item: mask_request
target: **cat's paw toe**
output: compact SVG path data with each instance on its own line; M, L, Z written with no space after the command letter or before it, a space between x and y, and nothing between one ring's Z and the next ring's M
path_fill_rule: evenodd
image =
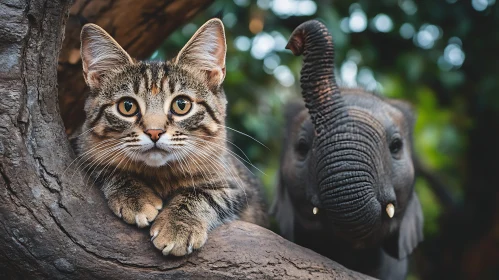
M154 246L162 251L163 255L183 256L192 253L193 250L201 248L206 242L208 235L207 227L200 225L188 225L187 223L179 222L170 222L166 220L161 220L157 219L152 226L150 232Z
M109 199L109 205L111 209L116 215L120 217L126 222L130 224L135 224L140 228L144 227L149 226L152 221L154 221L163 205L162 200L157 196L153 194L149 194L141 197L137 199L119 199L113 198Z
M141 228L148 226L157 216L159 212L157 208L154 206L150 204L145 204L142 209L139 213L135 213L135 217L134 217L136 225Z

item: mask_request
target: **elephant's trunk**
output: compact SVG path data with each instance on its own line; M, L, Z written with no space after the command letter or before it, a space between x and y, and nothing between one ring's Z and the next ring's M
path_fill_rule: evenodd
M302 94L314 125L316 134L314 145L315 168L320 207L324 208L328 219L338 233L350 239L359 240L369 235L379 223L381 207L376 198L374 187L376 180L376 169L372 166L377 164L376 142L381 138L368 125L369 120L359 121L357 116L350 116L335 80L333 68L334 64L334 49L331 35L324 24L315 20L304 23L297 27L291 36L287 46L295 55L304 54L304 61L300 79L302 90Z
M336 84L333 70L334 64L334 49L331 35L324 24L316 20L312 20L299 25L292 34L286 47L292 51L294 55L304 55L304 60L300 79L302 90L302 94L317 132L322 133L324 123L331 114L341 113L343 105L339 90Z

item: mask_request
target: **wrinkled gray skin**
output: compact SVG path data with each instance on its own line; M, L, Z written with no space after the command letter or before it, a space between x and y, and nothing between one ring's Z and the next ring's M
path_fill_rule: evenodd
M409 106L404 102L384 99L361 89L338 89L333 73L334 51L331 36L324 25L317 21L307 21L294 31L287 46L296 55L304 54L304 62L301 74L302 93L305 103L294 103L287 106L287 123L281 162L279 187L273 210L283 236L335 260L349 268L383 279L405 279L407 272L408 256L423 238L422 230L423 218L420 203L414 191L414 169L412 159L412 129L414 120ZM385 209L390 202L395 206L394 217L390 218ZM314 206L320 208L317 215L312 214Z

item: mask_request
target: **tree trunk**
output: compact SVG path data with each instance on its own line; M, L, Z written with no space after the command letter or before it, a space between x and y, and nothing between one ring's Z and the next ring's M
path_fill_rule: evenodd
M70 1L32 0L3 0L0 4L0 229L0 279L178 279L190 277L207 279L252 278L284 278L288 279L321 278L366 278L366 276L351 271L309 250L291 243L263 228L242 222L235 222L221 227L210 234L209 241L201 250L183 258L165 258L149 241L148 231L127 225L112 214L98 189L84 179L76 168L66 169L75 157L68 143L57 102L57 64L70 5ZM120 42L131 50L139 51L135 44L143 39ZM116 31L113 35L122 34Z

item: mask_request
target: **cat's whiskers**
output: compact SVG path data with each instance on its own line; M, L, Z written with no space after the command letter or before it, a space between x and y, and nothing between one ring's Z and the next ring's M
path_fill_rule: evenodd
M266 175L265 173L251 163L249 159L245 153L243 152L244 155L248 160L243 159L243 158L224 146L219 145L195 136L191 134L195 141L202 141L209 144L212 144L219 147L226 151L226 152L237 160L241 162L244 167L250 172L254 174L245 164L240 161L242 160L263 174ZM217 126L228 129L247 137L253 140L269 150L270 152L270 149L265 145L253 137L249 135L237 130L227 126L221 125L220 124ZM235 146L242 152L242 150L233 143L226 139L224 140L231 143ZM245 192L246 199L247 205L248 203L246 193ZM235 176L240 180L238 181L243 181L238 177L240 176ZM207 145L205 145L209 148L211 146Z
M224 186L230 186L226 176L224 176L228 170L219 164L221 163L217 160L212 159L215 158L220 158L217 156L213 157L208 151L205 151L200 148L196 150L194 149L196 146L188 142L186 146L193 160L197 157L203 157L206 162L213 163L208 167L212 168L211 176L211 180L206 182L213 182L217 181L212 178L217 175L214 174L218 174L217 179L221 179L225 183ZM219 210L227 214L229 213L224 207ZM243 191L245 193L244 188Z
M222 164L220 167L222 167L225 172L225 174L227 174L231 176L235 179L236 183L243 191L245 195L247 203L247 198L245 190L243 186L243 182L239 175L231 168L230 169L230 164L226 162L224 158L219 158L217 155L215 158L219 160L218 162ZM203 144L195 141L195 140L191 143L194 145L201 151L206 151L202 148L206 148L210 150L216 154L216 155L219 154L219 151L213 149L211 146L207 145L201 145Z
M253 140L264 147L270 151L270 148L269 148L261 142L256 139L253 137L249 135L235 129L230 127L219 124L215 124L220 127L229 129L233 131L249 138Z
M81 155L80 157L89 156L87 159L91 158L91 155L96 152L100 152L106 150L104 149L110 148L115 145L120 143L121 139L108 139L100 142L93 147L88 150ZM76 167L79 168L81 164L81 162L79 166Z
M183 156L182 154L178 155L177 154L174 150L171 150L171 151L176 158L180 166L183 171L184 176L186 173L183 167L183 163L182 160ZM192 175L192 172L189 172L189 174L191 178L192 185L193 187L194 193L196 193L196 184L194 183L194 179ZM186 161L186 168L189 168L189 165ZM178 152L180 153L180 149Z
M189 164L188 163L184 158L185 157L182 152L182 150L178 150L179 154L180 154L179 157L186 165L186 167L189 171L189 174L191 178L192 185L194 189L194 193L195 191L195 185L196 185L194 180L193 173L191 169ZM173 152L174 150L172 149L171 151Z
M186 143L191 149L193 155L197 155L201 157L207 162L212 163L211 167L219 167L212 171L218 171L214 173L220 174L223 174L220 169L221 166L219 161L220 159L220 153L209 153L214 151L208 151L204 150L202 146L196 145L197 144L190 141L186 141L188 142ZM222 175L223 179L225 179L224 175L223 177ZM196 148L198 149L193 149Z
M211 167L213 172L210 173L211 180L207 181L208 182L214 182L218 179L220 179L225 182L225 186L229 186L230 185L226 177L228 176L226 176L222 175L227 173L227 169L220 165L220 161L214 160L211 154L206 152L199 147L197 147L198 149L197 150L191 149L197 146L194 145L189 143L187 143L186 147L189 147L188 150L193 152L191 154L192 158L196 157L197 156L204 156L204 161L212 163L210 167ZM212 178L218 174L217 178L215 180ZM215 158L219 158L217 157L215 156Z
M179 154L179 158L185 163L187 169L189 169L189 174L191 178L192 185L193 187L194 193L196 193L196 183L193 176L193 173L190 167L192 166L188 163L187 159L189 159L187 152L185 155L183 154L181 149L178 150Z
M216 156L218 157L214 157L220 161L217 162L221 163L225 170L235 177L238 178L240 177L237 174L233 173L233 169L231 167L230 169L230 164L227 162L226 162L225 158ZM202 149L202 147L205 147L209 150L206 152L210 151L214 153L214 154L219 153L219 151L212 147L208 145L202 145L201 143L197 143L199 148ZM215 146L217 146L216 144Z
M106 181L110 179L110 177L111 179L114 172L114 169L113 172L112 172L105 177L105 179L104 177L102 181ZM94 181L94 185L97 179L99 175L100 177L100 173ZM129 151L127 152L132 153L135 151L131 150L133 151ZM119 164L116 166L117 167ZM116 171L116 168L115 169ZM102 201L101 202L102 204Z
M132 167L132 163L135 163L137 161L138 157L140 154L140 152L136 150L131 150L132 156L131 156L129 161L128 162L128 168L126 163L123 167L124 170L130 169Z
M212 182L215 175L216 174L221 174L221 172L219 162L213 159L213 158L218 156L217 155L213 155L206 151L200 148L194 149L197 147L196 146L190 143L186 143L186 147L188 147L192 154L193 155L199 158L203 161L212 164L210 165L203 165L206 170L210 176ZM227 185L229 183L225 177L225 176L221 176ZM209 169L207 168L211 167L211 173Z
M173 150L171 150L171 152L174 157L176 162L179 163L180 168L181 168L183 174L185 174L186 171L184 169L179 157L175 151Z
M188 158L193 160L195 162L193 162L202 173L203 177L206 182L213 182L214 180L214 173L216 173L216 171L220 172L220 169L213 167L217 167L217 164L212 164L213 171L211 173L208 169L208 166L200 164L196 159L197 158L201 160L201 162L206 161L204 162L209 162L213 163L210 159L210 158L206 156L202 153L203 151L195 150L194 148L195 146L191 144L187 143L186 143L185 147L186 151L186 155ZM224 181L225 179L225 183L228 184L227 180L222 176L221 176Z
M202 141L202 142L216 146L227 152L236 159L242 163L241 160L245 162L260 172L264 175L268 175L254 165L249 161L246 160L234 152L229 149L225 146L215 143L213 143L211 142L198 137L192 137L197 141ZM250 169L246 167L253 175L255 175ZM244 167L245 166L244 163L243 163Z
M81 133L77 136L76 137L76 138L80 138L79 137L84 135L97 127L97 125L93 127L92 127Z
M108 139L101 141L98 143L93 145L93 147L87 150L77 157L66 169L70 167L72 163L78 159L83 157L94 152L100 148L107 145L111 145L116 143L117 142L126 140L129 137L119 137L121 138L113 139ZM95 125L92 129L95 128L96 127ZM84 134L83 132L80 136ZM91 129L89 130L88 131L92 130ZM79 166L76 167L79 168Z
M129 168L130 168L132 163L136 161L136 158L140 155L141 151L133 148L138 145L125 144L124 150L125 148L126 153L122 155L123 159L118 163L113 171L116 170L117 166L118 168L124 158L128 159L127 160L123 165L123 170L126 170L127 163Z
M117 158L117 157L121 157L121 159L115 167L108 177L112 176L112 175L116 170L119 166L123 160L128 158L129 153L132 151L126 150L126 145L122 150L117 152L116 156L101 168L102 170L96 175L94 179L93 184L95 184L95 183L102 173L103 171L107 170L108 166L115 161L113 160Z
M246 160L239 155L235 153L235 152L231 150L226 146L216 143L214 143L198 137L195 137L196 139L197 140L216 146L224 151L228 152L231 156L235 157L236 159L242 163L241 161L243 161L262 173L262 174L266 175L266 174L251 163L250 161ZM254 174L249 168L248 171L250 171L254 176Z
M223 141L225 141L229 143L239 150L245 157L248 161L250 161L249 157L245 154L243 150L234 143L224 137L218 137L206 135L201 136L203 137L207 137L220 140Z
M97 167L101 165L101 163L107 160L114 160L114 158L120 155L120 150L123 149L123 142L118 142L115 146L110 148L94 159L91 159L91 162L84 167L83 168L85 171L86 169L88 174L89 172L89 177L91 176ZM112 155L111 158L108 157L111 153Z
M191 143L190 146L194 148L195 147L197 148L193 154L198 156L203 157L206 162L210 163L209 167L211 167L211 177L213 182L218 179L225 183L226 186L230 186L227 174L228 176L231 172L225 167L223 163L223 159L220 158L218 153L213 154L212 151L205 151L202 147L196 146L196 143ZM213 178L215 175L217 179L213 180ZM239 183L238 186L239 188Z
M145 149L141 147L144 145L128 145L127 147L133 152L134 152L132 160L129 162L128 167L123 166L123 169L127 170L132 168L133 167L135 172L140 173L145 165L145 162L139 159L139 156L143 153L149 149ZM136 164L134 165L132 166L132 164Z
M86 183L87 185L89 179L94 178L94 179L91 185L89 183L89 187L90 186L94 185L96 181L101 174L102 172L106 170L105 167L116 158L120 156L123 152L124 151L120 148L112 154L111 158L105 157L104 157L97 161L94 161L91 166L87 169L88 177ZM100 169L100 172L96 175L95 176L95 172L99 171ZM103 164L105 165L101 168L97 168L103 165ZM110 160L106 163L105 162L106 160Z
M97 159L104 155L102 154L107 154L108 151L113 150L114 150L119 142L112 142L108 144L110 145L105 145L103 146L99 149L92 151L95 152L100 152L101 154L96 158L92 157L92 155L87 153L86 158L81 159L85 159L78 163L75 170L83 170ZM74 175L77 172L74 172L71 178L72 179ZM86 171L84 176L88 175Z
M73 164L74 163L82 159L88 154L100 148L101 148L111 141L117 141L114 139L109 139L101 142L90 149L79 155L66 167L62 174L64 176L66 172ZM76 169L75 167L75 171L78 170L78 165Z
M126 170L125 166L129 163L131 164L132 161L134 161L136 156L138 156L139 152L140 151L128 150L124 150L125 152L122 157L122 160L117 164L113 170L104 180L109 180L110 177L111 179L113 174L114 176L114 174L123 160L124 159L126 159L125 164L124 162L122 170ZM106 168L108 167L103 167Z
M230 175L234 179L237 186L243 191L247 205L250 205L249 204L246 192L243 181L240 177L238 173L232 167L231 169L231 164L226 162L224 158L220 158L216 157L222 165L221 167L222 167L226 174ZM205 147L213 152L219 155L219 151L215 150L215 149L208 145L202 145L202 143L199 143L194 141L193 144L198 146L197 147L202 151L203 151L203 147ZM227 185L229 185L230 184L226 181Z
M122 148L123 143L120 141L114 143L108 147L106 147L100 151L99 150L99 154L94 156L94 155L89 156L87 160L90 160L90 162L86 164L83 168L85 170L90 170L93 166L96 163L102 161L100 160L105 160L108 155Z
M220 158L220 151L211 148L210 146L206 145L202 145L202 143L196 142L196 139L193 139L190 143L199 149L195 152L203 152L207 153L207 159L211 161L212 163L214 159L218 159L215 162L221 163L223 165L220 167L225 167L229 168L227 165L227 162L223 159L225 158ZM209 149L207 150L203 149L205 148ZM230 170L225 170L230 172Z
M204 181L207 182L212 182L213 180L213 174L209 172L209 171L206 167L199 163L197 159L199 159L198 155L188 153L186 156L191 160L194 165L196 169L200 171ZM189 149L186 145L186 151L188 152L192 152L192 149Z

